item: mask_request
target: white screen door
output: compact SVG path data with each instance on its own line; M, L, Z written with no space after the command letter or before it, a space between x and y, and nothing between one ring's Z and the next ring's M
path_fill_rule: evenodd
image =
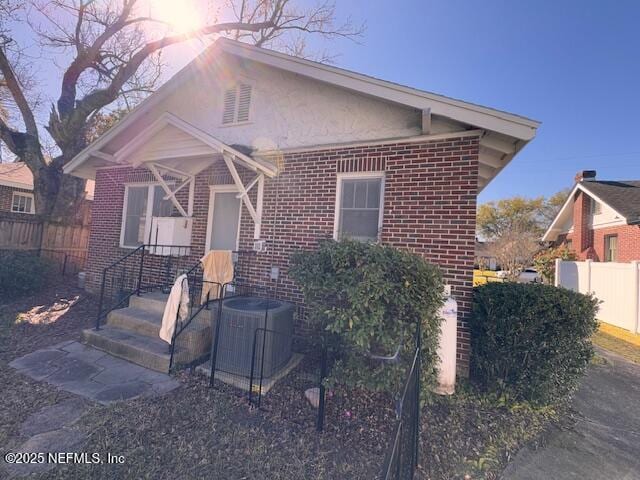
M214 191L212 193L210 208L214 208L210 220L211 218L209 248L212 250L237 250L241 203L241 199L237 198L237 191Z

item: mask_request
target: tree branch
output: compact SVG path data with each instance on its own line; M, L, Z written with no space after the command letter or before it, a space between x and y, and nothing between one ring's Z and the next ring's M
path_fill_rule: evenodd
M5 45L0 45L0 73L2 73L6 87L9 91L15 103L20 111L26 129L26 133L37 139L38 135L37 125L31 108L25 97L20 84L6 55Z

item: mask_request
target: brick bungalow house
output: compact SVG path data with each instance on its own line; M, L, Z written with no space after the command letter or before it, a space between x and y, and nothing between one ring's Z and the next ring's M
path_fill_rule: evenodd
M543 237L543 241L550 242L556 245L564 245L575 252L579 260L590 260L602 262L629 262L640 259L640 181L606 181L596 180L596 171L580 171L575 178L576 183L566 201Z
M460 306L458 360L463 369L468 363L469 343L466 322L471 306L477 195L534 136L540 123L526 118L230 40L220 39L67 165L64 172L96 181L93 221L90 240L87 283L90 290L99 291L103 269L152 237L190 246L194 263L209 249L256 250L255 282L269 283L277 266L280 297L299 303L303 298L287 275L288 257L297 250L314 248L319 240L347 236L382 242L417 253L440 266ZM167 230L154 222L154 217L171 215L179 220Z

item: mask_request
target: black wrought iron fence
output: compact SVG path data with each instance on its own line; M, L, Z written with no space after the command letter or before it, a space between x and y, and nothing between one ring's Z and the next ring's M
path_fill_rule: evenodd
M62 276L75 275L83 270L85 266L87 257L87 249L70 250L40 249L38 251L40 256L49 259L56 267L58 271Z
M420 347L418 343L413 359L412 365L405 382L401 397L397 402L396 411L397 421L391 439L391 443L382 469L381 480L409 480L413 479L418 462L419 434L420 392Z

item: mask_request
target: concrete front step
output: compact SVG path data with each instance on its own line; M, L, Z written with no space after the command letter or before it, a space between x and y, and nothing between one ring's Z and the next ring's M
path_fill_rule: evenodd
M158 338L162 320L162 315L155 312L144 310L134 307L117 309L110 312L107 318L107 325L126 330L145 336Z
M139 296L135 295L131 296L129 302L129 306L135 308L149 312L159 314L161 319L164 312L165 306L168 299L168 294L164 294L158 290L153 292L145 293Z
M83 341L94 347L142 366L161 372L168 372L170 359L170 345L160 339L147 336L128 330L121 329L110 325L106 325L99 330L89 329L83 331Z

